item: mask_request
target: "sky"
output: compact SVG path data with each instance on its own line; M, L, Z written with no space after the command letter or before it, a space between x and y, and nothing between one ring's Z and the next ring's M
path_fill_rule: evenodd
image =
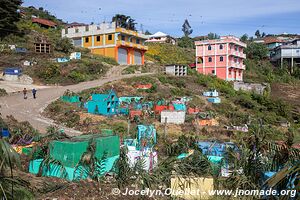
M219 35L233 35L240 36L246 33L250 36L253 36L256 30L270 34L293 33L300 34L300 0L202 0L108 0L23 0L23 6L29 6L42 7L62 20L67 22L100 23L104 21L109 22L114 15L118 13L128 15L137 21L137 30L148 30L153 33L161 31L180 38L183 34L181 30L184 20L188 19L193 30L192 36L196 36L207 35L210 31Z

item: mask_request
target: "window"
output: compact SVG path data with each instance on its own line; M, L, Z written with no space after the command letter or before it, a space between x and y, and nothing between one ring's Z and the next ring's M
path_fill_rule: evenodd
M79 29L77 27L75 30L75 33L78 33L79 31Z
M208 50L211 50L212 49L210 44L208 47Z
M221 44L219 47L220 51L221 50L223 49L223 45Z
M100 36L97 36L96 39L97 42L101 41L100 40Z
M239 71L239 76L241 76L241 71Z
M236 45L235 47L235 51L238 51L238 47Z
M140 40L138 39L136 39L136 44L140 44Z
M232 73L231 69L230 71L229 69L229 75L233 74Z
M212 62L212 58L210 56L208 59L208 62Z
M89 38L87 37L85 37L85 43L88 43L89 42Z
M131 36L129 40L131 42L133 42L133 38Z
M112 40L112 35L110 35L112 34L108 35L108 40Z
M125 35L121 35L121 40L124 41L125 41Z
M215 74L215 70L212 70L212 74Z
M220 57L220 62L223 62L223 56Z
M65 34L68 34L68 28L65 29Z
M85 31L89 31L89 26L85 26Z

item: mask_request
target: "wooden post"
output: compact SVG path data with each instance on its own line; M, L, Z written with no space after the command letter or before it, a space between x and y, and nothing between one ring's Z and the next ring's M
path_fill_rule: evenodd
M164 139L166 139L167 131L167 117L165 118L164 127Z
M128 121L128 125L127 136L129 136L130 130L130 118Z

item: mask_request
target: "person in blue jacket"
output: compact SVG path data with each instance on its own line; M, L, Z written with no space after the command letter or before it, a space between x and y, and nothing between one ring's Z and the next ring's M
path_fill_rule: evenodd
M36 93L37 91L34 87L32 90L33 98L36 99Z

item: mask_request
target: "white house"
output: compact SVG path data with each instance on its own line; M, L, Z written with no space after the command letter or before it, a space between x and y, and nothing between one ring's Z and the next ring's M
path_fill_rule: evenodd
M159 43L169 43L175 45L176 43L176 39L169 35L165 33L161 32L156 32L155 34L151 35L150 34L148 40L146 40L146 42Z

